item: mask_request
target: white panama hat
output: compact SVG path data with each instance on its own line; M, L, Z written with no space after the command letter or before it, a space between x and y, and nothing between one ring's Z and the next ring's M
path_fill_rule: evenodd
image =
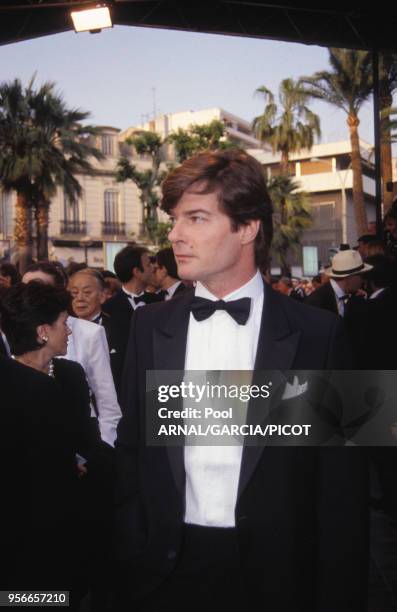
M365 263L364 263L358 251L351 249L340 251L334 255L331 266L323 270L325 274L333 278L345 278L349 276L366 273L374 267Z

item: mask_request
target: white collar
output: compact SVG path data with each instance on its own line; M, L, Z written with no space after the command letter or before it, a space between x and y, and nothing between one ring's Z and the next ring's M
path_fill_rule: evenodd
M372 293L369 299L376 299L386 288L384 287L377 290Z
M122 287L122 291L129 297L133 298L141 296L144 292L142 291L141 293L137 294L127 291L124 287L123 285Z
M341 298L348 294L345 293L345 292L333 278L331 278L330 281L332 287L334 292L338 298Z
M264 287L263 284L264 282L258 269L255 275L245 284L222 298L225 301L236 300L245 297L256 298L263 294ZM195 294L196 296L205 298L210 300L217 301L219 298L214 295L198 280L195 290Z

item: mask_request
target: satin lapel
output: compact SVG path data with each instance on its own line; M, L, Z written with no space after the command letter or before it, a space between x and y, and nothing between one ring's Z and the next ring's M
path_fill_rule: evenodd
M256 424L268 420L272 407L277 405L283 393L287 379L283 371L288 370L292 367L296 353L301 332L292 330L283 308L283 301L275 291L265 286L264 303L253 380L253 384L264 384L263 376L259 377L259 372L266 370L272 370L271 379L272 383L270 400L268 403L251 401L248 408L247 419L247 424ZM264 444L256 446L244 446L238 492L239 497L250 480L263 451Z
M165 322L161 322L153 329L153 344L154 366L154 370L184 370L188 327L190 314L189 305L194 295L194 291L188 291L167 303L172 310L170 315ZM185 475L184 464L184 448L182 444L181 446L167 447L167 452L172 472L178 489L183 496L184 492Z

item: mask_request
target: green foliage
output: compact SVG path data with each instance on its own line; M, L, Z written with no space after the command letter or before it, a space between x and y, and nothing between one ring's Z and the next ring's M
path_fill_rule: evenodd
M193 155L201 151L208 150L212 150L229 148L237 146L234 143L226 138L226 128L224 123L219 120L215 119L207 124L193 124L186 130L180 128L175 132L168 136L167 142L174 144L178 161L181 163Z
M364 102L368 99L372 92L373 85L371 53L367 51L362 51L350 49L329 48L329 60L332 71L319 71L310 77L303 77L298 81L308 96L325 101L349 114L357 115Z
M264 86L259 87L255 92L263 96L265 103L264 113L253 120L253 129L256 136L263 143L269 144L272 148L273 153L280 152L282 157L282 163L285 173L290 153L298 152L303 148L311 148L314 143L314 138L321 136L320 121L318 116L310 110L307 104L309 97L305 92L303 86L289 78L282 81L279 88L279 104L275 104L274 94Z
M160 248L164 248L172 246L168 239L168 235L172 228L172 224L169 222L165 223L163 222L159 222L156 227L154 231L154 238L156 245Z
M42 207L48 212L49 205L58 185L63 186L67 196L72 199L81 195L81 187L75 176L78 173L91 173L92 169L89 158L102 159L102 154L91 143L91 138L101 132L97 128L79 123L88 117L90 113L77 109L69 109L60 94L55 91L55 83L48 81L35 89L33 77L26 88L18 79L0 84L0 182L5 190L14 190L21 195L26 207Z
M290 251L297 252L301 245L300 241L304 230L310 227L312 221L310 211L310 203L307 195L304 191L299 191L299 183L288 176L284 175L279 175L268 180L267 186L273 205L274 211L273 218L274 232L272 244L272 250L284 273L288 272L288 255Z
M130 179L135 183L140 191L140 197L142 208L142 221L144 226L144 230L147 236L151 241L155 240L158 222L159 190L160 185L167 173L160 170L161 156L161 150L164 143L161 138L157 133L148 131L139 131L125 141L128 145L133 145L136 151L140 155L147 155L151 160L151 168L144 170L139 170L125 157L120 158L118 163L116 179L119 183Z

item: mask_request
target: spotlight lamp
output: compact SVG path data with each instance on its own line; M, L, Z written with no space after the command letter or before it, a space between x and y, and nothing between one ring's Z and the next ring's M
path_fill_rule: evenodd
M71 12L71 16L75 31L80 32L88 31L91 33L99 33L102 29L113 27L109 7L106 5L101 4L90 8Z

